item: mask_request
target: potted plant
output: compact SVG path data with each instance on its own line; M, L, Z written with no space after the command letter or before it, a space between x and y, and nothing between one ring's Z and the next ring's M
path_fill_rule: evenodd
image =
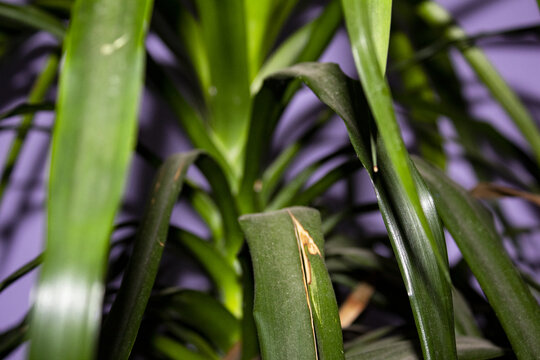
M32 310L22 323L0 335L0 349L5 355L28 339L30 359L127 359L131 354L151 358L206 359L310 359L493 358L508 355L528 360L540 356L540 309L533 295L539 286L514 266L494 225L492 212L504 223L506 219L495 203L480 203L477 197L517 196L537 202L540 132L525 107L474 42L485 35L469 37L439 4L428 0L391 2L387 0L333 0L313 8L309 2L232 0L156 1L92 0L58 1L39 0L30 5L0 4L0 16L7 20L3 33L7 44L14 47L32 31L47 31L59 40L26 103L7 112L1 118L24 114L2 175L1 192L8 186L12 169L37 111L51 111L51 104L42 101L59 73L48 185L46 246L43 254L3 281L1 290L40 265ZM528 141L524 150L490 125L477 120L469 110L448 55L450 47L459 51ZM194 149L162 158L137 135L137 115L143 88L147 90L172 112ZM297 90L307 86L325 106L317 120L306 119L302 134L283 147L269 152L278 122ZM131 161L135 155L157 169L143 215L135 221L116 221ZM481 183L472 194L445 175L444 137L436 124L441 116L448 116L456 130L457 138ZM163 254L187 255L204 271L212 287L207 291L190 290L159 281ZM302 169L290 180L288 170L313 138L325 136L325 125L334 113L344 122L350 140ZM346 76L336 64L316 62L338 29L346 27L359 81ZM179 195L203 221L209 235L206 239L169 222ZM492 158L477 146L479 142L498 149L502 156L526 170L534 181L525 183L492 162ZM379 210L388 233L375 238L363 235L354 219ZM361 171L369 180L377 198L375 203L358 204L353 201L358 186L351 178ZM414 157L407 151L396 117L395 103L405 110L407 124L417 137ZM144 47L148 31L175 57L171 68ZM334 183L349 181L339 208L319 199ZM464 258L457 266L449 267L444 232L445 227L458 245ZM368 304L384 314L375 325L356 320ZM502 33L510 37L539 30L534 27ZM473 290L468 274L475 277L486 297ZM120 239L114 235L131 226L137 233ZM493 185L492 180L502 175L514 186ZM185 175L194 167L203 176ZM393 250L385 255L376 249Z

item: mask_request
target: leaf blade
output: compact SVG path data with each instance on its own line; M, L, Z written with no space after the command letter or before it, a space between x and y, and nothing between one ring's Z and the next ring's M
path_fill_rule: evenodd
M506 253L498 236L494 229L491 219L485 209L464 190L445 176L439 171L419 159L414 160L423 177L435 196L437 209L443 221L458 245L466 261L476 277L501 323L518 357L526 359L535 357L540 351L537 339L540 335L540 310L536 302Z
M259 335L262 357L269 359L293 358L298 359L315 359L318 355L322 359L343 359L343 348L337 306L331 285L322 257L311 252L302 256L295 232L293 216L309 234L319 250L323 248L320 221L317 211L307 208L296 207L268 213L245 215L240 218L240 222L248 241L253 262L256 287L254 313ZM304 276L301 257L309 262L311 285ZM288 294L285 302L282 294ZM310 249L309 244L306 251Z
M134 248L124 275L120 289L102 328L101 359L127 359L135 342L141 321L152 289L167 237L170 215L182 187L184 177L188 167L194 162L199 154L198 150L171 156L163 164L159 170L152 187L152 193L136 237Z
M151 1L126 2L97 0L88 2L78 1L74 6L71 27L65 41L65 57L60 79L58 109L53 138L48 210L47 247L40 277L32 319L30 359L70 358L89 359L93 357L100 321L104 271L107 258L108 239L115 213L118 207L134 141L137 107L142 81L145 26L150 13ZM102 151L104 143L108 150L107 154Z

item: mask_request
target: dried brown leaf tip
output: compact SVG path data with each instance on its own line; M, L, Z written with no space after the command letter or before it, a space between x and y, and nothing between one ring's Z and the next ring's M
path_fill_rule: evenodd
M318 247L309 233L294 216L289 210L289 215L290 215L294 225L297 236L300 241L302 246L306 246L308 251L312 255L317 255L322 256Z
M311 264L305 250L306 246L308 251L311 255L318 255L322 257L318 247L309 233L301 224L292 213L291 211L288 211L293 223L300 257L300 261L303 275L303 282L307 306L308 307L311 321L311 327L313 335L314 347L316 354L316 359L319 359L316 338L314 321L308 287L312 282L312 271Z
M296 237L301 259L303 274L304 272L304 278L308 285L310 285L312 281L311 264L309 259L306 253L306 247L309 254L322 256L318 247L309 233L301 224L292 213L293 212L288 211L293 223Z

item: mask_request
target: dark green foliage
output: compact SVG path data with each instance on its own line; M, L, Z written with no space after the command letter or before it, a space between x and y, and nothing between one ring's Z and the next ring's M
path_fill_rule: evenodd
M502 245L508 235L520 256L520 235L538 230L517 228L495 200L482 204L442 172L455 158L445 152L446 143L456 140L479 182L508 181L515 191L534 199L540 187L540 132L521 100L502 79L476 42L495 35L508 40L539 33L536 26L467 35L438 3L425 0L334 0L317 2L274 0L157 0L154 8L150 0L36 0L30 5L0 4L0 56L5 60L39 30L51 34L59 46L46 49L48 59L23 102L0 114L1 131L16 130L0 177L0 202L15 180L11 176L31 130L51 134L52 152L48 179L46 247L43 253L0 281L0 296L8 296L12 285L38 266L40 273L31 314L0 335L0 356L5 356L29 339L30 359L127 359L130 355L148 358L250 360L260 355L265 359L489 359L504 356L531 359L540 357L540 309L537 302L538 284L515 265ZM143 88L168 109L195 149L163 160L136 138L137 113ZM525 146L471 113L461 89L462 84L448 55L451 49L457 49L527 141ZM137 155L158 170L143 217L115 225L132 156ZM338 30L347 31L359 81L346 76L336 64L316 63ZM294 118L282 140L274 138L284 111L303 86L316 95L321 103L308 117ZM182 289L166 276L170 268L192 268L208 280L205 290ZM208 231L190 232L185 219L169 219L179 199L203 222ZM174 67L144 52L148 30L174 55ZM336 114L343 121L350 140L322 147ZM461 249L464 261L452 268L448 264L444 227ZM348 328L341 329L338 305L355 303L357 319ZM397 120L396 101L406 125L418 137L410 149L405 146ZM37 112L56 111L53 131L33 122ZM438 131L441 115L451 120L457 135L451 140ZM110 243L118 228L138 228L134 234ZM353 296L359 284L373 290L361 301ZM479 283L487 300L472 286L471 273ZM387 232L372 225L381 217ZM58 76L58 96L50 102ZM504 233L497 231L493 217L501 223ZM360 186L365 178L373 189ZM374 193L375 199L356 203ZM409 150L421 155L410 160ZM517 173L505 165L517 164Z

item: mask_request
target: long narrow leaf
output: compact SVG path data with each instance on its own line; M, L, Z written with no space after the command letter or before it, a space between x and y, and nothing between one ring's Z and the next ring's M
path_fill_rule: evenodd
M435 196L437 210L449 231L458 245L467 263L478 280L486 296L498 317L519 359L533 359L540 354L540 308L507 254L500 239L495 230L491 219L485 209L463 189L453 182L441 172L417 158L415 163Z
M212 189L212 195L215 202L220 211L223 222L224 238L224 242L218 245L218 249L223 251L230 264L234 263L236 256L240 249L243 243L243 236L237 220L238 214L237 205L231 188L224 173L218 163L210 156L202 153L196 164L208 181Z
M74 6L70 29L66 38L62 71L60 79L57 115L53 137L48 206L47 247L36 295L31 325L30 359L46 359L75 358L84 360L93 358L100 321L104 272L107 259L108 241L114 217L119 204L135 137L137 107L143 77L145 25L149 18L152 3L148 0L133 1L109 0L79 1Z
M153 184L150 200L142 219L135 242L133 253L124 275L120 289L103 326L102 335L103 341L100 348L101 358L106 359L127 359L134 344L155 279L167 237L170 215L182 186L184 177L188 167L195 161L199 153L195 151L193 152L171 156L160 168Z
M299 0L262 0L256 1L248 0L244 0L246 16L247 44L250 74L250 80L254 78L268 52L271 48L282 27L283 24L298 1Z
M0 293L20 278L27 274L37 267L42 263L43 255L41 254L22 266L10 275L0 282Z
M417 132L416 136L422 156L442 168L445 168L445 156L442 141L440 136L421 136L420 129L427 129L438 135L437 122L437 114L424 113L421 109L411 108L408 112L413 121L412 126ZM419 64L403 68L400 72L403 91L409 96L415 98L419 98L426 101L434 101L436 97L434 90L431 88L427 75ZM392 32L390 51L391 57L396 59L407 59L414 56L414 50L409 39L403 32Z
M186 248L203 267L213 281L221 294L224 305L234 316L240 316L241 312L242 300L241 301L242 292L240 287L238 275L230 263L209 243L188 232L175 229L172 234L174 241Z
M208 0L196 2L203 37L210 68L211 83L209 87L202 90L208 92L210 113L209 122L218 148L224 152L224 156L233 166L240 165L242 156L247 138L251 102L249 86L249 70L246 43L245 11L243 0Z
M407 290L424 352L428 358L455 357L454 332L451 298L451 290L442 270L435 257L432 243L427 240L422 225L417 217L407 194L401 185L401 180L388 158L385 148L380 141L376 142L377 150L381 156L380 160L381 170L380 174L374 173L371 153L369 127L361 124L359 120L366 117L365 105L356 99L362 100L359 84L346 77L336 65L307 63L295 66L274 75L276 79L298 78L311 88L317 96L340 116L346 124L350 140L358 156L371 178L375 188L380 208L388 230ZM423 209L429 217L429 225L436 236L434 241L447 272L446 250L437 214L434 210L431 197L417 173L413 172L415 184L422 196L421 201Z
M42 102L44 103L33 104L27 103L23 103L1 114L0 115L0 122L11 117L19 115L25 115L34 114L40 111L53 111L55 108L55 104L48 102Z
M201 114L197 113L191 105L186 101L169 76L151 57L149 57L148 66L149 79L162 98L170 105L178 120L189 137L194 146L211 154L214 159L219 162L221 168L225 171L230 182L235 182L235 177L226 160L209 134L210 129L207 127Z
M540 131L529 113L516 94L508 85L494 67L482 50L466 41L467 36L463 30L454 24L450 14L440 5L432 1L424 1L418 7L418 15L431 24L444 29L443 35L447 40L457 42L457 46L466 60L494 97L500 104L514 122L530 145L535 155L537 161L540 165Z
M45 11L30 5L15 5L4 3L0 3L0 18L8 19L33 28L46 31L52 34L59 40L63 40L65 33L65 27L60 20Z
M16 162L34 118L33 112L24 116L18 129L16 137L10 147L8 153L0 180L0 198L2 197L5 189L9 182L13 170L15 166ZM51 54L47 59L43 70L36 81L28 97L28 104L31 105L42 102L51 85L56 77L56 75L59 59L57 54Z
M29 327L27 318L26 318L18 324L12 328L0 333L0 357L5 358L13 351L21 345L27 338Z
M316 61L327 47L329 43L336 31L342 19L340 2L337 0L332 0L326 7L321 15L311 22L305 25L287 38L271 55L260 70L256 77L252 82L251 87L251 92L257 94L265 78L274 72L292 65L299 62Z
M417 217L423 231L431 246L440 268L445 275L446 281L450 282L448 271L445 265L445 261L436 244L436 240L421 206L418 192L415 186L408 156L395 116L389 87L384 77L385 70L391 12L391 0L369 0L364 1L342 0L346 22L357 70L368 102L370 106L383 142L389 156L392 165L401 180L396 185L401 186L414 210L413 215Z

